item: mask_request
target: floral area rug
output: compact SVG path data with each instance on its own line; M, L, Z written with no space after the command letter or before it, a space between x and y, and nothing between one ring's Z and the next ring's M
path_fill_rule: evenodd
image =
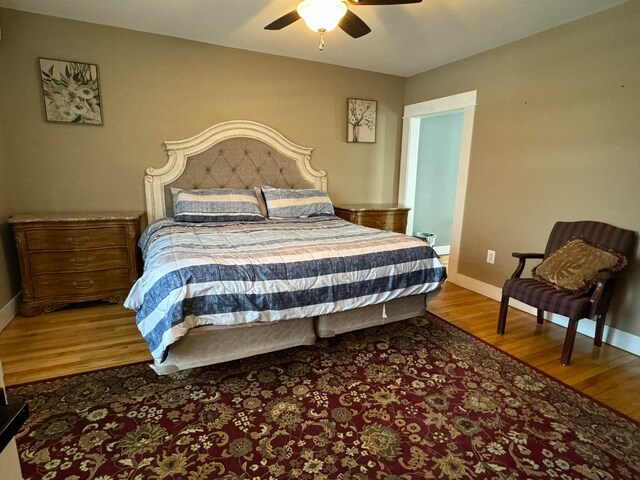
M429 313L422 318L346 334L318 344L160 377L146 365L127 366L10 388L11 399L28 401L32 414L17 438L25 479L228 479L298 478L303 479L562 479L615 480L640 478L640 425L557 382Z

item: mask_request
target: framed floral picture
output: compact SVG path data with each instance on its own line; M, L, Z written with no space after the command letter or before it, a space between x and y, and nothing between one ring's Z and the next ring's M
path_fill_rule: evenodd
M101 98L99 86L98 69L97 65L79 62L48 59L39 58L46 116L47 121L75 124L98 125L103 125Z
M377 102L374 100L358 99L348 98L347 127L347 142L352 143L375 143L376 139L376 130Z

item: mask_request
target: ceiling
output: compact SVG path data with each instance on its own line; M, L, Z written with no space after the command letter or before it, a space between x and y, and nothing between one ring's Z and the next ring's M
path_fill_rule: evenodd
M622 3L627 0L425 0L420 4L396 6L358 6L350 8L372 28L372 33L355 40L339 29L327 33L325 51L318 51L319 34L310 31L301 20L280 31L266 31L263 26L296 8L297 0L0 0L0 6L14 9L148 32L243 49L403 76L410 76L534 34Z

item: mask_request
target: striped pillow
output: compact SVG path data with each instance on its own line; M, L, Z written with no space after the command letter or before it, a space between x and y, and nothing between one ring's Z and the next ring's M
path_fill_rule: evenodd
M254 187L255 194L258 201L259 206L261 214L265 217L267 217L268 213L267 208L262 191L260 187Z
M323 215L334 215L334 209L331 201L327 193L321 190L307 189L280 189L267 186L263 186L262 191L264 195L268 211L269 218L302 218Z
M174 196L174 220L181 222L220 222L243 221L261 221L265 219L260 210L255 192L251 189L224 189L192 190L171 189Z

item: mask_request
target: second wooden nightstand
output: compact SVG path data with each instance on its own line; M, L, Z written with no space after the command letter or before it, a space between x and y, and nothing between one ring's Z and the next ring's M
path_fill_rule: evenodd
M396 204L345 204L334 206L335 214L341 218L356 224L378 229L392 231L399 233L406 233L407 216L410 208L399 206Z
M69 303L96 300L103 300L115 303L123 302L129 290L138 277L137 240L139 236L141 212L92 212L88 213L68 213L17 215L9 218L7 222L12 223L19 257L22 279L22 300L19 311L22 316L30 316L48 312L64 307Z

